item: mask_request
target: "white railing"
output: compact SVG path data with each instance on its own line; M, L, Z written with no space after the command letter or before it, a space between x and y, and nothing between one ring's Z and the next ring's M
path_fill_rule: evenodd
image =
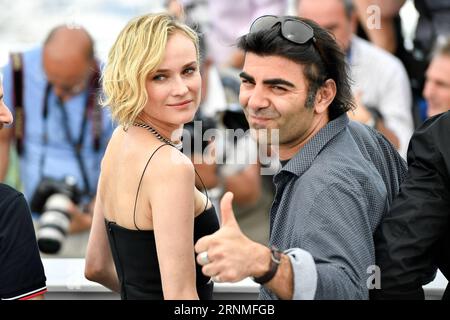
M87 280L84 276L84 259L72 259L68 258L60 259L53 259L43 259L44 268L46 272L48 293L46 295L46 299L52 300L53 299L71 300L120 299L119 295L94 282ZM237 300L246 300L257 299L260 286L249 279L245 279L236 283L216 283L214 289L214 299L220 300L224 299ZM448 282L439 271L435 280L424 287L427 299L440 299L446 287Z

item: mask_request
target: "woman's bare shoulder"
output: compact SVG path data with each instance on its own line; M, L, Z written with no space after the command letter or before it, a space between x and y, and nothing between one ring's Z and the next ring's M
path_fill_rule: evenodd
M154 176L158 176L162 178L183 177L189 177L194 175L194 167L190 159L180 151L169 145L160 145L158 150L154 153L151 162L153 162L153 168L152 172Z

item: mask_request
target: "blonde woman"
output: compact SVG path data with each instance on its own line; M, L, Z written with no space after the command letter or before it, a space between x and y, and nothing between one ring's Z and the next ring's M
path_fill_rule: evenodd
M123 299L212 299L212 281L201 273L201 267L195 263L194 242L201 237L215 232L219 226L215 211L207 197L195 188L195 172L192 162L176 148L180 145L180 130L184 124L192 120L199 104L201 81L199 70L198 38L195 32L166 14L149 14L131 20L119 35L110 52L103 78L103 85L106 96L105 105L109 106L114 119L120 124L114 133L103 159L92 228L87 250L85 272L86 277L120 293Z

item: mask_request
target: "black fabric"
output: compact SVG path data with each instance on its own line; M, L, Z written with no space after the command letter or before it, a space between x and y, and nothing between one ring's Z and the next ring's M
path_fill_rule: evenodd
M415 7L419 14L419 19L417 24L414 42L415 48L421 50L424 54L426 56L432 48L438 35L447 35L450 31L450 2L447 0L414 0Z
M140 300L163 299L163 293L156 244L153 230L133 230L122 227L113 222L105 220L110 245L117 272L121 287L121 299ZM219 229L219 222L214 207L211 207L195 218L194 223L194 243L202 237L213 233ZM212 299L213 287L213 282L208 277L204 276L201 270L201 266L196 263L197 292L201 300L208 300Z
M389 213L375 234L376 252L376 260L381 272L381 290L372 290L371 297L375 299L424 299L424 294L422 286L433 279L438 267L446 278L450 280L450 226L449 222L450 210L450 111L428 119L414 134L409 145L408 156L409 172ZM444 297L449 298L449 286Z
M287 163L288 163L290 159L286 160L280 160L280 162L283 168Z
M26 294L44 287L46 279L37 244L30 211L27 203L23 195L7 185L0 184L0 299L6 299Z

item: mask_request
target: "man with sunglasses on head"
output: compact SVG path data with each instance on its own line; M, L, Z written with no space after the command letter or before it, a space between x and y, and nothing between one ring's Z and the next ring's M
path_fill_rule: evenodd
M95 194L101 159L113 129L108 111L101 108L98 101L100 86L99 82L100 72L99 62L94 58L94 44L92 38L85 29L75 25L60 25L51 30L43 45L25 52L11 54L11 59L2 71L4 75L4 100L11 107L16 119L14 126L0 132L0 181L4 179L8 169L11 142L15 142L20 163L20 176L26 198L32 204L33 198L45 200L45 195L37 190L49 190L48 185L66 187L65 181L74 181L81 195L78 200L73 199L63 207L63 211L71 216L69 241L62 246L61 256L72 257L83 256L92 219L90 212ZM49 248L48 253L58 249ZM52 238L59 241L59 235Z
M241 77L240 100L251 128L255 130L259 143L276 144L269 139L276 132L279 137L279 152L282 168L274 177L276 192L270 215L270 247L253 242L240 231L232 210L232 193L226 193L221 202L221 229L214 234L201 239L196 243L197 261L204 266L202 272L217 281L235 282L251 276L261 286L260 299L367 299L375 262L373 233L397 192L406 171L405 163L390 143L375 130L357 122L349 121L347 113L354 105L344 55L331 34L310 20L292 17L263 16L254 21L248 34L239 39L238 45L245 53L245 61Z

